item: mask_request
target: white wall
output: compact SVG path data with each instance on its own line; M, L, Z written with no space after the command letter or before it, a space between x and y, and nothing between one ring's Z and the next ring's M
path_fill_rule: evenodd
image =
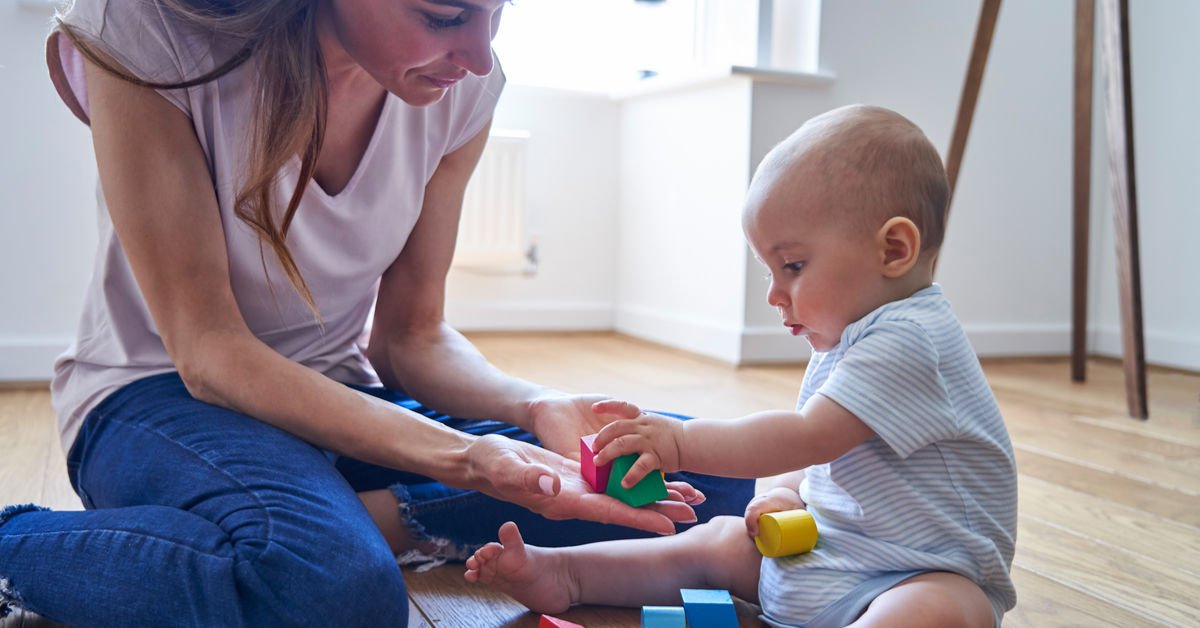
M504 92L494 118L493 128L530 131L527 198L538 249L539 266L535 275L486 275L456 267L450 274L447 297L447 320L463 330L512 329L546 329L555 330L610 329L613 325L613 308L616 298L615 249L617 240L618 164L618 109L605 97L509 84Z
M734 362L739 362L745 260L739 208L749 180L749 157L750 93L747 79L743 78L700 88L630 99L621 103L621 164L620 235L615 262L618 272L617 330Z
M0 109L0 381L47 379L55 356L65 348L74 333L96 241L95 208L95 169L89 132L60 102L45 70L43 41L49 30L50 12L22 9L12 0L0 2Z

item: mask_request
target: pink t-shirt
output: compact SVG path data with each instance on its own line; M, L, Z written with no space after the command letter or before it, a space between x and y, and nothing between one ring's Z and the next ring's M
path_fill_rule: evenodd
M315 299L326 326L321 330L301 297L296 293L268 247L265 255L270 277L264 274L258 236L234 214L234 202L248 164L257 70L253 59L219 79L191 88L159 91L190 118L209 165L226 241L232 288L242 314L253 333L280 354L340 382L369 385L379 383L359 344L382 274L401 252L420 212L426 186L443 156L465 144L489 122L505 80L498 68L485 78L471 75L448 90L443 99L428 107L412 107L390 93L362 161L344 189L332 197L313 181L308 184L288 236L289 247ZM175 370L112 227L102 190L98 189L99 241L77 337L55 364L52 394L64 449L70 448L87 413L115 390L142 377ZM64 21L137 76L151 81L172 82L196 77L228 58L234 51L184 23L153 0L77 0ZM85 124L90 120L82 57L68 36L56 31L49 36L47 54L51 77L62 99ZM281 172L275 198L289 199L300 170L295 156Z

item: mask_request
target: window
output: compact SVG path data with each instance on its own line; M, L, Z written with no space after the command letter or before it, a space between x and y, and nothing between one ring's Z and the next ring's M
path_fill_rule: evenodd
M677 76L733 66L762 66L798 71L816 71L816 36L819 19L819 0L515 0L506 9L494 46L509 78L514 83L606 92L651 76Z

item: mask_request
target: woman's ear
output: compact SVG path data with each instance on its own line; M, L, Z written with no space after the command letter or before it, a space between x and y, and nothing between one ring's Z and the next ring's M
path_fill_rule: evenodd
M905 275L919 260L921 248L921 236L920 231L913 221L904 217L892 217L878 230L877 241L880 249L883 275L890 278L895 278Z

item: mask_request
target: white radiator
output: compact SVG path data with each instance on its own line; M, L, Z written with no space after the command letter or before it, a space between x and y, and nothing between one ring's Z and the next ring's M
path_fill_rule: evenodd
M529 216L526 194L528 132L493 130L476 169L466 189L453 266L467 270L502 273L533 272L537 260L529 229Z

